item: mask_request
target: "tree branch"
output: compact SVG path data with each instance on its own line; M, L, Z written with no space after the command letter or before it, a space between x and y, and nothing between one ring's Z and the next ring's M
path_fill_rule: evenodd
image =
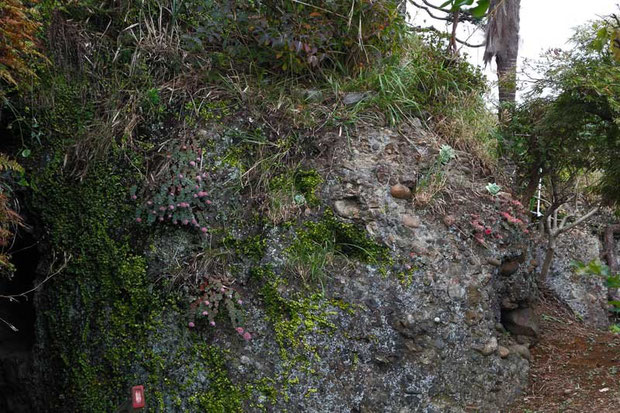
M408 0L411 4L418 8L425 10L432 18L439 20L452 21L451 15L455 13L455 11L449 9L445 9L434 5L430 3L426 0L421 0L426 7L421 5L417 3L413 0ZM460 17L460 20L475 23L479 22L481 19L476 18L471 15L468 11L462 10L456 10ZM448 17L439 17L435 16L431 13L430 9L437 10L448 15Z
M434 5L430 3L426 0L421 0L425 5L429 7L434 9L439 10L446 13L450 13L451 11ZM412 3L413 3L413 0L408 0Z
M30 293L38 289L39 288L53 277L63 271L67 267L68 263L72 256L67 257L65 253L64 259L64 263L55 271L51 273L42 281L38 284L32 288L28 290L18 294L10 295L0 295L0 298L8 299L9 301L13 301L18 302L17 297L26 297ZM6 320L1 320L4 321L6 324Z
M453 20L449 17L442 17L436 16L430 11L429 7L426 7L416 3L415 1L411 0L409 0L411 4L412 4L416 7L425 11L429 16L433 18L433 19L446 21L450 22ZM449 11L441 9L437 7L432 6L432 7L445 13L450 13ZM429 4L423 0L425 4Z
M579 218L577 220L565 227L562 227L558 229L557 234L559 234L568 231L578 225L585 221L598 212L600 208L599 205L591 210L586 214Z
M450 37L447 34L433 27L429 27L411 26L415 29L419 29L421 31L430 31L438 34L442 36L443 37ZM459 39L455 38L456 42L469 47L474 48L484 47L486 43L483 43L476 45L467 42Z

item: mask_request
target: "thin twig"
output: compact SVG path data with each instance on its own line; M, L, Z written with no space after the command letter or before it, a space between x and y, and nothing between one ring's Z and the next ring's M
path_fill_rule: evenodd
M24 292L18 294L8 295L0 295L0 298L4 298L10 301L18 301L17 298L21 297L25 297L30 293L38 289L39 288L53 277L63 271L67 267L69 260L72 258L70 254L68 258L65 252L64 259L64 263L55 271L50 274L42 281L38 284L32 288Z
M411 26L414 30L425 31L431 31L440 35L444 37L450 37L447 34L433 27L432 27ZM485 43L477 44L477 45L469 43L458 38L455 38L456 42L472 48L477 48L486 46L485 45Z

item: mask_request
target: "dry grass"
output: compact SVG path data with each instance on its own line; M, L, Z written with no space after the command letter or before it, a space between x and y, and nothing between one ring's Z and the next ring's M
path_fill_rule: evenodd
M470 94L464 97L455 98L447 105L444 113L436 117L434 124L434 130L450 145L459 150L466 152L475 158L481 167L488 169L497 169L497 142L494 138L498 125L496 116L483 108L483 103L480 96L474 94Z

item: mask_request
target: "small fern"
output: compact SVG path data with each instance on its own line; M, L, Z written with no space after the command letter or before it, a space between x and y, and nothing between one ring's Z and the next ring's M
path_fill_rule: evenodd
M0 153L0 172L9 171L20 173L20 174L24 172L23 167L16 161L11 159L6 155L2 153Z

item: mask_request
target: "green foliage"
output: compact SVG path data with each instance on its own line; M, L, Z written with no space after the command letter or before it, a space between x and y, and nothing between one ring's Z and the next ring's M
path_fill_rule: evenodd
M365 91L369 95L354 106L352 115L374 108L383 113L387 122L391 124L419 116L425 111L431 112L439 121L447 107L455 104L454 99L461 100L473 93L482 93L486 88L484 79L480 72L463 59L445 54L441 45L426 44L423 40L413 35L408 35L402 42L402 51L362 71L359 75L344 83L338 85L338 89L345 91Z
M620 167L617 161L620 155L620 63L614 60L610 48L601 46L595 33L609 24L605 19L580 29L573 38L574 49L564 52L556 50L549 53L541 64L545 71L544 79L538 82L527 100L516 110L509 126L510 140L514 145L511 150L523 176L531 178L541 168L544 175L552 180L556 193L561 193L563 188L572 188L574 177L599 173L601 179L590 187L601 195L610 205L620 201Z
M287 258L287 265L300 276L305 283L323 284L326 275L325 270L333 261L336 256L357 260L374 265L380 265L390 261L390 256L388 248L377 243L368 236L365 231L350 223L342 222L336 218L331 210L327 210L319 221L308 221L304 223L303 228L296 232L296 236L292 243L285 251Z
M576 261L572 261L571 264L577 274L582 275L591 275L605 278L607 287L611 289L620 289L620 274L612 274L609 267L597 259L596 259L586 263ZM610 301L609 303L612 307L612 312L620 314L620 301Z
M208 53L215 56L211 63L215 66L227 66L232 60L237 65L255 66L278 73L310 73L326 68L349 68L363 65L389 54L398 47L399 37L404 31L404 22L397 9L398 2L393 0L365 1L352 0L346 1L311 0L303 2L288 0L269 0L258 2L238 2L227 0L212 0L208 1L189 1L180 3L176 17L183 30L184 47L196 53Z
M276 341L280 347L281 355L285 360L289 359L288 350L299 351L306 354L297 354L303 358L310 356L316 351L305 340L305 335L315 329L329 331L336 327L326 319L329 314L322 308L320 303L323 297L319 294L313 294L309 296L299 293L293 294L292 298L285 298L279 293L279 288L285 281L280 278L272 277L265 284L261 292L267 315L274 325L276 336Z
M327 243L333 244L335 251L349 258L356 259L369 264L378 264L383 260L388 260L390 255L389 250L386 246L379 244L368 236L364 230L351 223L344 222L335 217L331 210L327 210L321 220L315 222L311 221L306 222L302 231L298 231L296 241L291 245L292 250L300 250L313 245L319 245Z
M66 269L58 277L58 281L47 294L58 297L59 302L42 313L49 327L47 341L53 354L58 355L61 375L57 383L63 387L66 395L81 411L109 411L114 409L130 384L123 380L129 367L127 363L145 340L150 330L149 326L162 310L160 299L149 287L145 259L131 252L128 235L115 233L117 228L122 228L129 210L122 182L115 168L102 165L93 165L94 174L87 177L82 184L77 185L61 173L62 156L51 159L45 171L36 177L36 187L43 189L36 192L34 202L40 210L42 222L49 235L49 241L55 251L62 251L69 257ZM75 308L80 308L80 317L76 319Z
M295 216L308 207L318 207L320 203L320 199L317 195L318 188L323 181L322 176L315 170L295 167L286 170L270 179L268 183L267 202L267 216L273 224L290 221Z
M439 154L438 155L437 162L442 165L446 165L448 163L457 156L454 150L451 146L443 144L440 148Z
M225 357L218 348L201 343L197 344L199 351L201 368L206 374L209 381L208 388L190 397L189 402L193 408L201 411L218 413L243 412L243 400L247 397L247 393L242 390L232 382L228 376Z
M265 254L266 242L265 238L260 234L249 236L244 239L237 239L231 236L226 237L222 241L223 246L234 251L240 258L247 258L256 261L260 261Z
M488 183L485 188L491 195L495 196L501 191L501 187L495 183Z
M243 311L240 308L243 303L239 294L234 288L228 285L224 285L222 281L206 276L203 282L199 286L200 295L194 301L190 306L190 327L192 328L198 325L197 323L208 324L212 327L216 327L216 319L222 308L226 310L232 325L241 335L245 334L243 329L244 323ZM248 335L248 340L252 337Z
M177 402L191 411L198 410L221 412L240 411L245 394L229 380L223 354L215 348L208 346L195 333L177 337L181 342L172 354L162 354L160 345L156 345L160 331L177 327L182 333L188 327L163 324L167 313L177 314L186 310L178 308L178 297L170 296L148 276L146 259L134 252L140 249L140 234L128 220L134 208L127 195L127 183L135 179L133 169L125 167L123 161L111 158L109 163L95 163L80 184L62 172L63 155L57 152L34 180L35 193L32 202L39 213L53 250L66 253L67 267L47 285L40 315L45 331L48 361L56 369L48 373L50 389L54 386L65 397L54 401L50 408L60 411L70 410L97 412L113 412L129 396L129 388L137 383L145 384L149 406L155 411L166 411L166 403L180 394L191 394L188 398ZM199 371L191 371L179 382L172 380L170 373L194 364L201 366ZM194 381L204 382L205 376L209 383L197 391ZM226 288L228 298L232 295L238 305L239 296Z
M424 171L416 186L415 200L420 205L428 205L437 193L441 192L447 179L446 175L447 167L450 162L456 155L454 149L448 145L442 145L438 155L431 167Z
M313 207L318 206L319 202L316 192L323 179L317 171L312 169L293 169L273 178L270 182L270 189L273 191L284 191L292 195L293 200L299 204L307 204Z
M488 9L490 4L490 0L477 0L476 2L473 0L446 0L440 7L444 7L448 6L452 12L460 11L464 11L470 13L473 17L480 18L484 17ZM464 6L474 6L465 10Z
M611 276L609 267L597 259L596 259L586 263L576 261L572 261L571 264L577 274L582 275L595 275L607 278Z

